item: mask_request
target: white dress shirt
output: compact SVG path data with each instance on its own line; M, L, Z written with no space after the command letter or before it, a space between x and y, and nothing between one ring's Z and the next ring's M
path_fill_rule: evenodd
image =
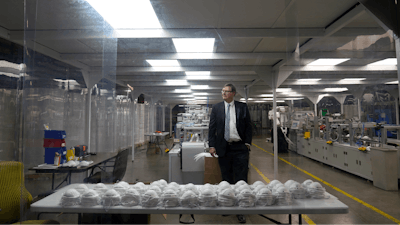
M230 132L229 136L230 138L228 142L234 142L241 141L241 139L238 133L236 126L236 114L234 101L230 102L232 103L227 103L228 102L224 101L225 107L225 113L229 112L228 111L228 105L230 104L230 122L229 124Z

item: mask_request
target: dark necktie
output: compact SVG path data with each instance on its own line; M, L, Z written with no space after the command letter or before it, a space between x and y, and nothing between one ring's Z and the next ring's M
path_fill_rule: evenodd
M225 119L225 129L224 136L226 141L229 141L230 137L230 104L228 104L228 107Z

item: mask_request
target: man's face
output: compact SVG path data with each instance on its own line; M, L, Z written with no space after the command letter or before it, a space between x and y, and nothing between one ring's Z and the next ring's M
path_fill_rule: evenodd
M232 101L233 101L233 99L235 94L236 93L232 92L231 87L227 86L225 86L222 90L222 96L225 101L229 103Z

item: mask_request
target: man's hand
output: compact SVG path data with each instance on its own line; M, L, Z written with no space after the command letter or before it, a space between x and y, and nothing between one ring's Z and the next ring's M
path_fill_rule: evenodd
M251 149L250 150L250 145L246 144L247 149L250 151Z
M213 157L215 157L216 149L214 147L210 147L209 152Z

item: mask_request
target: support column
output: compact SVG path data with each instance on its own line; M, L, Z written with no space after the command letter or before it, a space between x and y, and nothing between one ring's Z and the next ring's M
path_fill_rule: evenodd
M135 122L136 118L136 108L134 95L131 91L132 99L132 114L131 116L133 117L132 122L132 163L133 161L134 159L135 161L135 130L136 120Z
M314 104L314 113L316 117L318 115L317 104Z
M164 105L162 105L162 125L163 123L162 131L166 130L165 129L165 124L166 126L165 121L165 114L166 106Z
M97 151L92 151L91 147L91 100L92 88L90 88L89 90L88 88L86 107L86 113L87 111L85 118L85 143L87 143L88 149L88 153L93 153Z
M398 97L395 101L395 106L396 110L395 108L396 114L396 125L399 125L399 102ZM399 134L398 136L400 136Z
M249 90L246 86L244 89L245 93L245 99L247 105L248 103L248 94Z
M316 96L312 95L314 96L306 96L314 105L314 113L316 117L318 115L317 108L317 103L322 99L321 95Z
M172 104L169 104L170 108L170 134L173 139L175 137L173 136L172 135L172 130L173 132L172 123L172 117L173 119L172 114L172 108L173 110Z
M150 106L150 126L149 133L151 133L155 132L155 122L154 124L155 118L155 112L154 114L155 108L154 99L155 98L151 97Z
M398 96L400 96L400 64L400 42L399 38L395 35L394 35L396 51L397 63L397 75L399 83L398 86ZM396 98L396 104L397 102L396 111L396 123L399 124L399 118L398 120L399 115L398 108L400 98Z
M334 95L335 99L337 99L341 105L341 114L345 113L344 112L344 102L346 98L347 95L343 94L345 95Z
M274 148L274 179L278 179L278 143L277 126L277 122L276 109L277 105L276 98L276 87L274 84L273 91L273 136L274 144L273 142Z
M354 87L350 89L350 91L354 97L358 99L358 115L360 122L361 120L361 100L363 96L364 92L364 91L366 87L365 85L358 85Z

